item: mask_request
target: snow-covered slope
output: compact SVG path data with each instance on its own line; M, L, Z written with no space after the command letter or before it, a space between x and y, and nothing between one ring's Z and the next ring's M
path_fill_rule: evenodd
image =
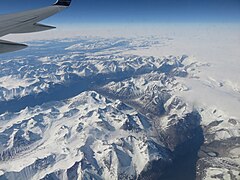
M136 178L142 171L149 161L162 159L164 161L169 161L170 157L166 149L156 143L154 138L150 137L151 132L151 128L140 114L132 109L120 110L117 108L119 104L116 102L112 102L95 92L89 91L81 94L71 99L60 102L46 104L40 107L32 108L28 108L18 113L12 114L10 119L9 114L1 115L2 122L7 121L1 128L1 146L1 159L0 170L4 173L3 177L14 179L18 178L23 179L40 179L49 176L69 177L76 175L83 178L91 177L113 179L127 177Z
M215 68L215 64L189 52L178 51L176 56L162 56L169 45L173 46L173 42L179 43L178 39L153 36L150 37L132 38L82 38L32 42L33 46L25 51L16 53L14 58L6 56L0 60L0 179L138 179L167 179L186 178L209 179L213 178L234 179L239 179L240 156L239 152L240 144L239 114L237 110L239 106L239 91L237 82L225 80L221 81L217 76L208 76L207 72Z

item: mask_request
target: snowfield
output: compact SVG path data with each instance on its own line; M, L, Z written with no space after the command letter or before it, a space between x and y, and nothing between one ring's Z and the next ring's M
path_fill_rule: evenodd
M148 179L174 179L178 178L201 179L227 179L234 180L240 178L240 110L240 50L240 26L235 24L211 24L193 25L170 25L154 26L145 29L140 26L127 29L116 28L107 31L107 27L98 29L96 37L89 36L94 30L90 28L81 29L81 33L75 30L69 30L80 36L60 38L55 33L54 40L36 40L31 42L32 46L26 50L6 55L1 55L0 60L0 179ZM107 34L103 32L112 32Z

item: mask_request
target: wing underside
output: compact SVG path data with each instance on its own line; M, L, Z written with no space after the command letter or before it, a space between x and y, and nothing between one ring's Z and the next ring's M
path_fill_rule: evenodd
M28 33L32 32L36 32L48 30L55 28L56 27L41 24L37 23L63 10L70 5L71 1L72 0L58 0L54 5L47 7L28 11L14 14L4 15L0 15L0 37L9 34ZM27 47L26 45L7 41L1 40L0 41L0 53L2 53L14 51L23 49Z
M20 33L28 33L37 32L49 30L56 28L56 27L46 25L37 23L35 24L29 24L31 25L24 26L20 28L15 31L13 31L14 34L17 33L15 34Z
M16 51L21 50L27 47L27 45L13 42L8 41L0 40L0 53L4 53Z

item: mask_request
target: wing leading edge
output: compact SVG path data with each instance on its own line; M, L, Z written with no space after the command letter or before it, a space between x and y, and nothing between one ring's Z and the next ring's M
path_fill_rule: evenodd
M68 7L71 3L71 0L58 0L56 3L51 6L43 8L28 11L12 14L4 15L0 15L0 37L9 34L26 33L43 31L48 30L55 28L56 27L41 24L37 23L63 10ZM26 45L5 41L0 40L0 53L10 52L22 49L27 47Z

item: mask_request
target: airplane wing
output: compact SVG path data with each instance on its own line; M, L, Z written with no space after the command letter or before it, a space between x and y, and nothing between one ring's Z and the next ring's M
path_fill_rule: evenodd
M14 14L0 15L0 37L4 36L8 34L26 33L42 31L49 30L55 28L55 27L50 26L37 23L63 10L69 6L71 2L71 0L59 0L53 5L48 7L17 13ZM27 45L1 40L0 41L0 53L3 53L10 52L22 49L27 47Z

